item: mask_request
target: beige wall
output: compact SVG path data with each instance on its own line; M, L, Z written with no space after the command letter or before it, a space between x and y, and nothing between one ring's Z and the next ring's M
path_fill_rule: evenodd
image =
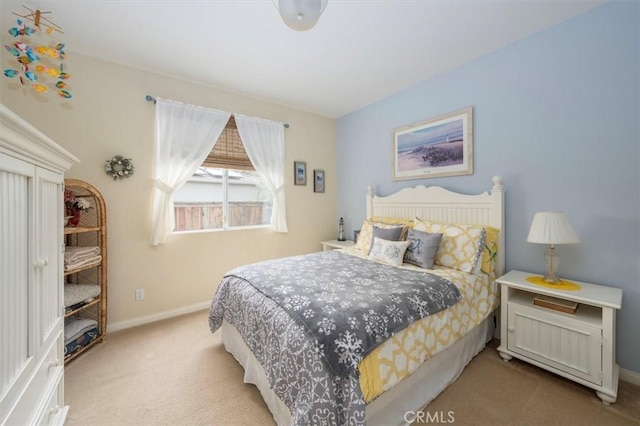
M108 319L111 330L162 316L167 313L203 306L210 300L222 275L235 266L266 259L321 250L320 241L335 238L337 221L336 142L336 120L237 95L68 52L67 69L73 75L69 82L74 96L71 101L62 101L52 96L37 96L2 76L0 101L82 160L66 176L90 182L103 194L107 207L108 239ZM154 143L154 105L144 100L146 94L288 123L292 126L285 131L286 155L286 197L289 234L279 234L269 230L253 230L171 235L165 245L151 248L149 242ZM136 172L131 178L114 182L104 171L104 162L117 154L132 158ZM293 160L307 161L307 186L293 186ZM312 174L313 168L324 169L326 174L326 193L313 193ZM134 289L145 289L145 301L134 302Z

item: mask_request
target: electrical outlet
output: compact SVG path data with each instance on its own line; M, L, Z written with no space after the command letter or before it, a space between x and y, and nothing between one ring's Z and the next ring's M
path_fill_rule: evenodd
M140 301L144 300L144 290L142 289L139 289L135 290L135 299L136 301Z

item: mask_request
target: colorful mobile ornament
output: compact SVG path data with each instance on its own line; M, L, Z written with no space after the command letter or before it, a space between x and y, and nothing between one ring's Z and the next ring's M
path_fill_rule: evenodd
M61 28L41 15L51 12L34 11L24 6L30 13L26 15L13 14L30 21L34 23L34 27L30 27L21 19L16 19L16 26L9 29L8 33L17 40L11 44L4 45L5 50L14 58L17 64L3 71L4 76L12 79L17 78L21 85L32 88L35 92L40 93L54 92L64 99L72 99L72 94L68 89L67 84L64 80L68 80L72 76L65 72L63 61L66 55L64 50L65 44L53 41L49 36L55 32L62 33ZM46 28L42 31L41 26Z

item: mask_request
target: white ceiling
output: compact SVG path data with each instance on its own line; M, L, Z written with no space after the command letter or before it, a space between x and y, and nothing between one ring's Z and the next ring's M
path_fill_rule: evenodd
M604 0L331 0L317 25L307 32L295 32L282 22L271 0L201 0L195 1L125 0L2 0L0 7L3 38L16 19L11 12L25 12L23 6L53 12L47 16L63 28L67 54L78 53L270 101L334 118L342 116L467 62L508 45L601 4Z

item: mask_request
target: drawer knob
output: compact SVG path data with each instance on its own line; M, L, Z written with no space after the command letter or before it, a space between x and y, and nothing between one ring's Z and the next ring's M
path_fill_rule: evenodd
M510 326L506 328L508 329L507 330L510 332L515 332L515 328L514 326Z
M60 363L59 359L56 358L56 359L49 362L48 367L50 370L52 367L56 367L60 365Z

